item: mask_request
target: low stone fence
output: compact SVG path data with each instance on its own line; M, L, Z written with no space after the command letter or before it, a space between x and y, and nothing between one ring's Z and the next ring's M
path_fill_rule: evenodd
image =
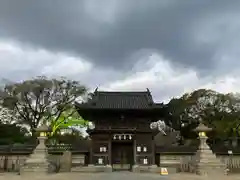
M223 156L223 155L218 157L222 163L223 162L225 164L227 169L229 169L230 173L240 173L240 154L236 155Z
M196 156L194 155L184 155L162 154L160 157L160 166L162 167L166 167L169 169L175 169L175 171L180 172L186 172L195 173L196 166L195 161L196 163ZM71 155L71 157L60 154L58 155L50 154L48 158L50 163L56 167L56 172L60 171L63 172L69 171L73 167L79 167L88 165L85 163L86 155L84 154L75 154ZM25 160L27 159L29 155L0 155L0 172L18 172L21 165L24 164ZM230 169L231 172L236 172L236 173L240 172L240 156L228 156L224 155L226 156L218 156L217 158L226 165L226 167Z
M166 167L170 170L173 170L177 172L190 172L194 173L196 169L196 163L198 159L196 155L196 154L198 147L199 146L158 146L156 149L157 152L159 156L159 162L158 166L162 167Z
M48 158L49 161L51 166L53 166L55 172L62 171L60 172L66 171L70 168L72 167L79 166L85 166L85 154L75 154L71 156L71 159L66 159L64 155L54 155L50 154ZM0 172L19 172L21 164L22 166L26 160L29 156L30 155L0 155ZM70 163L67 162L70 161Z
M196 167L197 166L196 162L198 159L199 158L195 155L191 155L173 154L163 154L161 155L160 156L160 166L162 167L166 167L176 169L177 172L184 172L195 173ZM232 156L226 155L217 155L216 158L225 165L227 169L229 169L230 172L235 173L240 173L240 155L230 155Z
M175 169L175 171L180 172L184 172L195 173L196 165L196 156L194 155L184 155L162 154L164 155L160 155L160 166L162 167L166 167L169 169ZM57 169L56 168L56 172L61 171L61 172L70 171L71 168L74 167L86 166L87 165L85 161L86 157L85 156L87 155L83 154L74 154L70 156L72 157L67 157L61 154L59 155L50 154L48 158L50 163L54 165ZM0 172L18 172L21 165L24 164L25 160L27 159L29 155L0 155ZM240 156L231 156L221 155L223 156L218 156L219 161L223 162L226 166L232 172L239 173L240 171ZM68 159L71 158L70 163L66 163L70 160Z
M188 172L195 173L196 168L196 164L197 158L195 155L191 155L175 154L169 154L165 153L160 155L160 162L159 166L162 167L166 167L169 169L171 169L177 172Z
M54 172L68 172L75 169L85 170L84 166L87 166L88 162L87 157L88 159L88 155L86 152L73 150L72 152L66 151L64 147L61 147L57 149L51 148L53 149L49 148L48 158L50 165ZM163 167L168 167L169 171L173 170L177 172L184 172L195 173L196 167L197 162L198 158L195 153L191 152L174 152L169 151L167 152L160 152L158 157L159 161L158 166ZM0 149L0 172L18 172L21 166L31 154L34 147L30 148L25 147L24 150L20 148L11 149L11 151L5 149L5 151ZM216 156L217 159L224 164L229 170L231 172L240 173L240 154L233 154L231 155L221 154Z
M15 156L7 155L0 155L0 172L18 172L21 164L24 164L25 161L28 156L24 155L13 155Z
M71 151L70 156L66 155L69 153L65 150L70 149L64 145L60 145L62 146L48 146L48 160L52 171L56 172L69 170L72 168L70 167L78 166L82 166L86 165L87 154L86 152L81 150L82 149L71 149ZM21 146L17 145L19 146L0 146L0 172L19 172L20 167L24 164L26 160L32 153L35 147L35 146L31 145L27 145Z

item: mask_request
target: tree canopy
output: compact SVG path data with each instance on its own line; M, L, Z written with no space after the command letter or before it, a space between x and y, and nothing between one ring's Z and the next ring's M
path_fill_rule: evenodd
M83 119L76 110L77 109L73 108L63 112L57 120L56 121L54 116L53 119L53 121L51 121L51 125L52 131L51 135L53 135L57 132L62 130L60 129L68 129L70 128L76 131L80 131L77 129L82 128L88 126L89 122L89 121Z
M74 106L75 101L82 100L87 94L87 89L80 82L66 79L67 78L52 79L44 77L37 77L32 79L19 82L8 83L0 89L0 136L5 138L10 137L11 141L22 142L26 136L26 126L30 131L30 133L34 134L34 129L38 127L40 124L45 123L51 126L53 131L51 135L54 136L58 136L58 131L63 128L71 128L75 130L77 126L84 127L88 126L89 122L81 117L76 110ZM198 124L201 121L214 129L214 136L218 138L239 137L240 130L240 95L231 93L227 94L219 93L209 89L199 89L190 93L186 93L180 97L171 99L168 103L164 105L164 121L175 129L181 130L183 136L187 138L196 138L196 134L192 133L192 131ZM15 132L17 134L10 134Z
M42 122L51 122L52 125L59 120L62 116L62 114L70 109L74 109L74 102L83 96L87 91L86 87L80 84L78 81L68 80L64 78L56 79L51 79L44 77L38 77L33 79L20 82L12 83L7 84L1 89L0 94L1 105L6 108L10 109L14 114L16 118L16 123L20 124L24 124L29 126L31 132L34 132L34 129L38 127ZM71 116L71 114L68 115Z
M182 97L178 98L173 98L169 103L165 105L166 111L167 111L166 120L170 121L176 129L180 127L180 124L187 124L192 126L191 129L195 128L197 124L201 121L214 129L215 137L221 138L223 139L229 137L238 136L239 132L238 128L240 123L240 100L238 94L227 94L219 93L215 91L206 89L200 89L190 93L185 93Z
M18 125L19 124L8 124L0 122L0 145L5 145L17 143L25 143L29 141L30 139L28 135L27 137L27 129Z

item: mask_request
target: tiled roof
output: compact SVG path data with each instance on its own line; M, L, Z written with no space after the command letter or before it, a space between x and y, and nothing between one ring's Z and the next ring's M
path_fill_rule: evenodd
M135 92L120 92L102 91L98 91L96 89L91 98L87 103L80 104L77 104L77 107L82 108L111 109L147 109L154 108L154 103L150 92L147 88L147 91ZM159 107L159 104L155 106Z

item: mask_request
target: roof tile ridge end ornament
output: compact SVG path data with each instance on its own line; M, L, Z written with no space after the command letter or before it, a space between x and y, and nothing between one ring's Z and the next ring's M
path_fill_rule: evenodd
M95 106L98 100L99 92L98 94L99 90L98 92L98 88L97 86L92 95L92 99L91 99L90 103Z
M97 93L98 91L98 87L96 87L94 91L94 93Z
M150 88L146 88L147 92L150 94L151 94L150 90L148 89Z
M154 102L150 91L149 88L146 88L147 92L147 97L146 95L148 103L148 104L152 106L153 104L154 106Z

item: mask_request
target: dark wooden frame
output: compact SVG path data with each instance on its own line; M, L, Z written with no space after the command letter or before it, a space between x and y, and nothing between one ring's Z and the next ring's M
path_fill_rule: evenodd
M153 121L158 119L154 111L146 110L131 110L133 111L125 110L93 110L89 111L89 109L85 111L81 110L80 114L85 118L91 120L95 125L95 129L88 131L90 135L92 142L90 153L90 164L99 165L96 160L101 157L104 161L102 165L112 165L113 155L112 149L112 145L115 140L113 138L114 134L122 134L133 135L131 140L132 144L133 157L131 167L135 164L136 165L151 165L155 164L155 146L154 137L156 132L154 132L150 129L149 124ZM100 152L100 147L106 147L107 152ZM143 164L143 159L148 158L148 164ZM141 147L142 151L138 153L137 148L138 146ZM143 151L144 146L147 150L147 152ZM121 141L126 141L125 139Z

